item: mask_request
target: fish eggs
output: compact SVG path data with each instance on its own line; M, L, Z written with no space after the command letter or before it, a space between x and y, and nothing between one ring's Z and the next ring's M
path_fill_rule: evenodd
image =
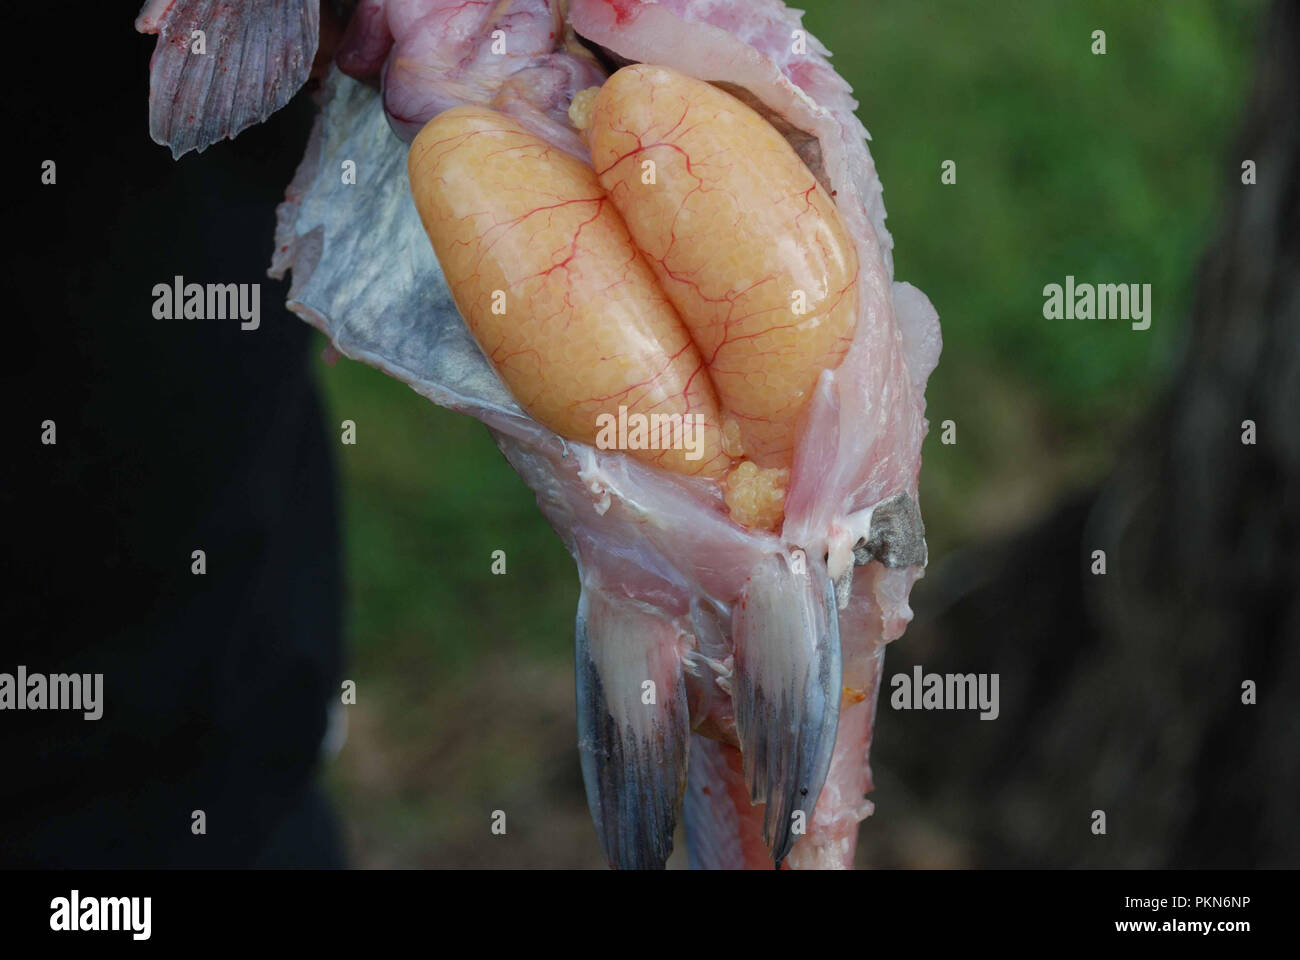
M821 371L839 364L852 338L856 313L857 256L828 194L783 137L750 107L716 87L661 67L635 64L575 98L570 114L591 148L591 165L552 145L512 117L482 106L457 107L431 119L412 144L407 164L414 200L459 311L470 331L523 409L559 435L605 448L614 447L661 468L720 481L733 519L747 527L777 528L801 417Z

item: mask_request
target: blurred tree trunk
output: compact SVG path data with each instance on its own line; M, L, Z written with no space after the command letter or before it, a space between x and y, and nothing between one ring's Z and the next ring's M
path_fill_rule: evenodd
M1105 483L1010 541L956 555L917 588L918 624L887 655L886 676L921 665L942 672L941 662L1000 674L1001 717L979 722L972 714L896 714L882 701L877 744L878 784L895 779L950 845L938 861L985 865L1300 866L1300 378L1300 3L1280 0L1266 17L1256 83L1239 144L1226 163L1227 202L1221 229L1202 266L1186 351L1176 376ZM906 859L870 820L862 834L867 863ZM1106 551L1107 574L1090 573L1092 551ZM1257 164L1257 184L1240 183L1244 160ZM1106 813L1106 836L1091 833L1093 810ZM1243 705L1244 682L1256 684L1257 705ZM1255 422L1256 444L1242 444L1245 420Z

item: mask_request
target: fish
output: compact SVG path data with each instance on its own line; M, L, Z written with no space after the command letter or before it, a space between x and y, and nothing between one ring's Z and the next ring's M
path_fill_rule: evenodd
M830 64L828 51L779 0L500 0L365 0L354 9L320 93L321 109L298 170L279 208L270 276L291 278L287 307L325 334L336 351L402 380L426 399L484 422L575 561L581 586L574 636L578 747L588 803L603 854L614 868L663 868L683 820L690 864L697 868L850 868L860 822L874 810L869 756L885 646L902 635L912 615L908 597L928 560L918 494L927 382L943 346L937 313L922 291L896 279L880 184L851 89ZM652 76L715 90L737 117L755 117L797 156L811 193L829 198L852 260L852 309L839 348L820 350L787 431L776 439L728 435L721 464L752 456L754 472L782 470L778 512L763 524L739 513L725 473L603 447L555 418L552 393L536 390L485 344L454 265L439 261L419 159L428 153L424 130L439 124L478 122L600 178L587 95L627 76ZM230 132L258 111L235 107L190 121L175 108L155 125L175 151ZM597 183L580 200L599 211L618 189ZM348 160L361 172L351 185L338 172ZM161 65L159 82L175 85L176 66ZM636 211L620 210L635 241Z

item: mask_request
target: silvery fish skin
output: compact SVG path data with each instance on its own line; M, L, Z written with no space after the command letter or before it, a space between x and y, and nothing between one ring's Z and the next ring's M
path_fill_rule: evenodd
M923 531L916 505L927 379L937 362L942 340L934 308L918 289L895 281L881 190L849 87L827 62L828 52L778 0L513 0L471 5L446 0L365 0L338 50L338 66L325 83L324 105L302 164L279 210L273 277L293 271L289 307L327 334L340 352L397 376L425 397L483 420L576 560L583 589L576 624L579 744L588 798L603 850L614 867L662 867L683 808L692 866L713 867L851 867L859 821L871 812L868 756L885 644L901 635L911 617L907 594L925 566ZM607 62L653 62L719 85L753 105L784 134L831 193L858 252L861 293L854 342L839 367L822 373L798 442L782 531L775 535L745 530L730 522L716 484L661 472L621 454L563 440L530 418L514 402L460 320L410 198L404 141L437 112L462 102L490 103L577 157L587 155L563 108L576 90L602 82L603 68L578 40L600 47ZM344 158L366 168L355 185L343 185L337 172ZM490 56L493 33L505 24L510 57ZM646 680L656 684L653 705L639 697Z

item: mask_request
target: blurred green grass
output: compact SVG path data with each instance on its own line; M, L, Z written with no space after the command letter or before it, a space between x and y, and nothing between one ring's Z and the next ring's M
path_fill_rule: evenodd
M1201 250L1209 240L1221 193L1238 185L1240 159L1230 153L1249 74L1260 2L1007 2L806 0L805 25L835 52L834 64L854 87L882 181L898 276L929 294L943 322L944 353L927 393L933 430L926 444L921 493L934 560L965 541L1016 525L1065 490L1094 479L1173 364ZM433 733L430 701L466 689L488 656L568 670L577 587L572 563L481 425L433 406L397 382L347 360L318 370L335 426L346 417L359 425L357 446L340 446L352 676L380 696L366 735L417 749ZM1081 281L1151 283L1154 307L1151 330L1135 333L1125 321L1044 320L1041 288L1070 274ZM367 844L401 846L421 797L361 803L354 767L334 775L345 810L353 817L387 818L392 827L363 826ZM958 444L940 445L936 425L949 418L958 422ZM1107 54L1091 55L1091 32L1106 30ZM940 164L956 161L957 184L940 185ZM506 552L508 575L490 573L492 551Z

